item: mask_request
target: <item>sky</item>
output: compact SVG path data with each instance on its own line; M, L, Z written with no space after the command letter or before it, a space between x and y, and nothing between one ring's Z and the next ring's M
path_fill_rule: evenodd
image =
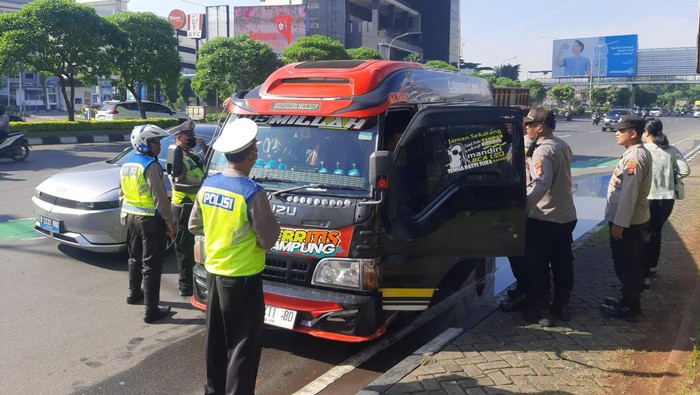
M598 0L578 1L554 0L460 0L462 57L466 61L492 67L504 64L520 65L520 80L527 79L529 72L552 69L553 39L561 39L637 34L639 49L679 47L695 47L698 31L698 0ZM180 9L188 13L204 13L204 6L215 5L244 6L261 4L258 0L213 1L205 0L129 0L128 9L135 12L149 11L161 16L167 16L172 9Z

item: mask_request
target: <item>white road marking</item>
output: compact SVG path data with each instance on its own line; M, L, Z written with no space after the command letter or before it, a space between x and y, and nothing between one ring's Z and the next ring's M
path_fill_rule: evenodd
M590 134L598 133L602 133L602 131L600 130L597 130L588 132Z

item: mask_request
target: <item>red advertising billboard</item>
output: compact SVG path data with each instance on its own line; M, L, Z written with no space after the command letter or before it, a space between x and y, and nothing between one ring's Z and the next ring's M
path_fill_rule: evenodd
M168 20L172 27L177 30L181 29L185 26L186 20L186 15L183 10L174 9L170 11L168 16Z
M278 52L286 48L298 38L306 35L306 6L302 5L287 5L283 6L260 6L234 7L234 35L241 34L245 34L254 39L265 42Z

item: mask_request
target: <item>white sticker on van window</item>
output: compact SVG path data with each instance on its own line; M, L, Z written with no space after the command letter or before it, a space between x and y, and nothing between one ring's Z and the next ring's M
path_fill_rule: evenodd
M507 157L505 150L507 143L503 141L503 131L500 129L494 129L470 134L466 136L448 139L448 148L447 153L448 157L447 172L450 174L488 165L505 160Z
M372 140L373 134L372 132L360 132L358 136L358 139L361 140Z

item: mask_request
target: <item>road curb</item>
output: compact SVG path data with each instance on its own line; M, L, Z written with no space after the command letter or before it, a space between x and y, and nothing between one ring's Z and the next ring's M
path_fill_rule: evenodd
M31 146L39 145L70 144L90 143L113 142L129 141L131 134L109 134L107 135L92 135L76 136L54 137L32 137L26 138Z
M369 384L362 390L357 393L357 395L378 395L384 393L397 383L404 377L421 365L424 357L432 355L438 352L464 332L464 328L449 328L426 344L416 350L410 355Z

